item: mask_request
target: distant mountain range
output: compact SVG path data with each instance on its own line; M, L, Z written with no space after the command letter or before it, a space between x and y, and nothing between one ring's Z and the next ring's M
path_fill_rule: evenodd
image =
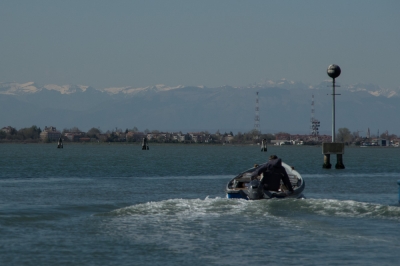
M123 129L136 127L140 130L180 131L187 132L203 131L207 130L213 134L217 129L223 132L249 132L254 126L256 99L256 92L259 92L259 109L260 125L262 133L275 133L281 131L292 133L306 134L310 132L311 107L312 95L314 95L315 118L321 121L320 134L331 134L332 114L331 82L326 81L314 86L282 79L244 87L227 86L212 88L201 86L183 86L171 87L160 85L141 88L121 87L98 89L89 86L75 85L47 85L41 86L33 82L21 84L12 82L0 83L0 127L9 126L20 128L36 125L42 128L46 126L55 126L59 129L77 127L85 131L93 127L98 127L104 131L119 128ZM369 127L373 135L388 130L390 134L400 134L399 116L400 112L400 88L391 91L372 84L357 84L338 87L336 93L341 94L336 97L336 128L346 127L353 131L359 131L362 136Z

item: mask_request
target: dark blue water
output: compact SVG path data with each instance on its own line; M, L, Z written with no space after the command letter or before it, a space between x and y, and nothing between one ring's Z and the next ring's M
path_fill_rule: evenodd
M262 153L257 146L151 145L149 151L142 151L138 145L67 145L61 150L50 144L1 144L0 149L0 265L247 265L295 265L397 265L400 258L400 213L397 181L400 177L400 148L346 148L344 158L345 170L322 169L323 158L320 147L300 146L268 147L268 152ZM307 199L299 200L292 199L260 201L229 200L225 198L224 186L233 176L257 163L263 163L270 154L276 154L301 173L307 184L304 193Z

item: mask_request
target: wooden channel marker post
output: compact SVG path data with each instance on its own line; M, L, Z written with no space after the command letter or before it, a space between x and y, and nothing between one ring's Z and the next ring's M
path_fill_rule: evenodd
M149 150L148 141L147 143L147 139L145 136L142 141L142 150Z
M333 101L332 110L332 143L323 143L322 148L322 152L324 155L324 161L323 168L329 169L331 168L330 157L331 154L337 154L337 162L335 166L336 169L344 169L345 167L343 163L344 143L336 142L335 135L335 96L341 94L335 94L335 79L341 74L341 70L339 66L333 64L328 67L327 72L328 76L332 77L332 97Z
M261 151L263 152L267 152L267 140L265 139L263 139L261 143Z

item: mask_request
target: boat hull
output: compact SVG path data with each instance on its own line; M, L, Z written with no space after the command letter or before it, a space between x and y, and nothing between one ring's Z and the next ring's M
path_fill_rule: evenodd
M284 198L305 198L303 192L305 185L304 179L301 176L294 168L284 163L281 164L285 169L288 175L294 190L293 192L285 191L273 191L263 190L258 197L254 197L254 194L252 194L252 186L250 185L252 172L257 168L252 168L241 173L228 182L226 189L226 197L230 199L244 199L248 200L261 199Z

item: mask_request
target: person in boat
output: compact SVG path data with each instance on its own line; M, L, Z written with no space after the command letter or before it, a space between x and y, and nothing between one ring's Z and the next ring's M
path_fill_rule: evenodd
M282 165L282 160L275 155L271 155L268 162L262 165L258 168L252 173L252 179L256 179L259 175L264 174L261 180L261 184L263 184L265 190L274 191L278 191L281 187L281 179L289 192L293 192L293 188L290 181L289 177L285 169Z

